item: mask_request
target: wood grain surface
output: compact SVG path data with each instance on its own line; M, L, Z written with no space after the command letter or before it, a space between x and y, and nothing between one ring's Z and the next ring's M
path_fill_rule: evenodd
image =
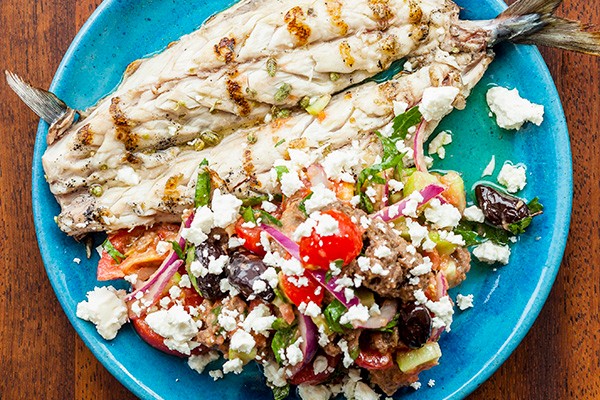
M558 277L547 302L531 331L507 362L485 383L471 395L469 399L600 399L600 136L600 58L547 49L542 49L543 54L556 81L565 109L570 131L573 154L575 199L570 238ZM0 147L0 315L0 399L130 399L135 398L103 368L82 343L67 320L48 282L36 244L31 206L31 163L37 119L9 90L4 80L0 78L0 137L3 143ZM47 87L65 51L78 30L101 0L0 0L0 70L9 69L20 73L36 84ZM600 2L596 0L566 0L560 11L561 15L600 25Z

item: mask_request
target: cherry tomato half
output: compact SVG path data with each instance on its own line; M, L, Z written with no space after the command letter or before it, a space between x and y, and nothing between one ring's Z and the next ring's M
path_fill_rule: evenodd
M328 210L321 213L331 216L338 222L339 230L336 234L328 236L318 235L314 229L311 236L301 238L299 245L300 257L303 263L308 269L312 266L328 270L331 263L341 259L345 266L359 255L363 245L361 229L351 221L350 217L341 211L333 210Z
M313 302L320 306L323 300L324 294L324 290L316 280L312 276L306 275L302 277L290 277L280 272L279 279L280 286L284 293L291 302L298 306L303 302L307 304L312 301ZM295 283L300 280L304 283L309 282L304 286L297 287Z
M259 227L255 227L251 228L242 226L245 222L243 218L241 218L236 222L235 229L236 233L239 238L245 241L243 245L246 249L257 255L262 257L266 255L266 252L260 242L260 235L262 231Z
M371 370L382 370L390 368L394 365L391 353L382 354L373 349L361 349L359 354L355 362L359 366L366 369Z

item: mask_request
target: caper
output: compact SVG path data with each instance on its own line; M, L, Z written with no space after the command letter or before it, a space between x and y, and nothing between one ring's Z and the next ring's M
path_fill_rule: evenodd
M221 137L216 133L212 131L208 130L204 131L200 134L200 139L204 141L206 145L211 146L216 146L221 141Z
M198 138L192 142L193 145L195 150L198 151L203 150L205 147L206 146L204 141L202 139Z
M94 184L90 186L89 190L91 194L95 197L99 197L103 195L104 190L102 186L98 184Z

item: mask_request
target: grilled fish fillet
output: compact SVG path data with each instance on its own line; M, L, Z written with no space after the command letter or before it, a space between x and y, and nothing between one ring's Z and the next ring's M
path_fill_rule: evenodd
M148 75L154 59L141 61L119 89L90 114L89 119L106 107L111 118L97 118L99 125L86 128L85 119L49 148L43 159L50 187L63 209L57 220L61 229L70 235L78 237L93 231L109 231L162 221L177 221L184 209L191 207L198 164L205 157L222 180L226 190L245 194L272 191L269 172L277 160L289 156L289 147L319 154L324 150L361 148L365 162L375 159L379 151L371 132L386 126L392 120L394 100L417 105L426 87L451 85L459 88L462 94L455 102L455 107L462 108L470 90L480 79L493 56L489 47L500 40L535 41L538 36L547 43L596 54L600 53L599 34L583 32L577 24L556 18L551 14L561 0L520 0L494 21L459 21L455 6L448 2L428 16L429 20L445 21L444 14L451 22L441 24L432 37L436 38L408 51L411 63L420 69L410 75L403 75L383 84L369 83L334 97L321 118L316 118L300 110L293 111L291 117L253 126L246 126L256 115L251 113L270 107L264 102L254 101L254 110L242 117L233 110L194 114L191 120L201 119L217 125L223 120L236 129L216 147L199 151L177 144L191 135L188 122L175 127L165 142L165 133L168 129L159 118L142 123L141 119L154 114L153 109L138 109L141 120L134 126L124 110L136 115L127 103L137 97L126 97L153 81ZM179 61L174 65L166 54L178 44L161 54L163 70L155 75L165 79L165 100L174 93L184 96L212 83L193 77L178 78L183 71ZM334 42L340 38L328 27L315 38L309 37L303 48L294 50L285 55L291 57L314 48L320 39ZM250 68L245 76L251 76L252 63L261 53L254 45L245 52L236 50L236 62L249 61L246 65L238 64L236 69ZM236 12L252 12L252 4L243 3L211 20L206 26L225 29L219 21L233 17ZM305 75L294 75L305 84L307 96L323 94L312 82L325 82ZM401 2L408 17L416 7L422 11L427 1ZM393 1L370 0L371 17L374 9L383 10ZM147 104L171 104L177 96L163 102L154 93L149 95ZM392 21L401 13L394 13L385 25L377 18L380 29L393 29ZM199 35L201 43L194 51L200 53L210 42L202 39L201 30L189 36ZM133 135L133 128L145 125L147 136ZM269 90L260 87L256 97L270 98ZM191 101L178 106L186 110L182 118L194 107ZM229 68L226 58L212 75ZM201 61L203 65L217 65L215 59ZM281 30L293 35L296 30L281 26ZM280 50L274 43L265 54ZM353 36L359 36L366 31L357 29ZM286 146L274 146L285 139ZM271 32L270 40L280 36ZM191 86L177 87L187 81ZM435 127L435 122L428 124L430 130ZM306 12L306 16L321 15ZM358 77L363 72L352 71ZM271 4L265 0L258 5ZM340 88L329 85L332 91ZM141 106L146 103L139 97Z

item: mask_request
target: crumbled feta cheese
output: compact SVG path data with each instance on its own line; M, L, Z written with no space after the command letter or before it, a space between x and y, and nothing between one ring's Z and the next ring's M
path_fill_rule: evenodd
M435 302L432 301L427 298L422 289L418 289L413 292L417 305L424 305L434 314L433 323L433 328L440 328L445 327L447 332L450 332L450 329L453 318L454 311L449 296L442 297L439 301Z
M274 288L277 287L278 283L278 278L277 271L272 267L268 267L260 276L260 278L268 283L270 287Z
M276 320L276 317L272 315L268 307L263 304L259 304L247 316L242 324L243 329L249 332L253 331L266 337L267 337L274 321Z
M230 310L223 307L217 318L218 323L225 331L229 332L237 328L237 323L236 319L240 313L236 310Z
M255 294L259 294L267 290L267 284L265 281L258 279L253 282L252 289L254 293Z
M244 244L246 240L244 239L233 236L229 238L228 244L228 248L232 249L237 248L244 245Z
M420 282L420 278L418 277L413 277L409 279L409 284L414 286L419 284Z
M463 295L458 293L456 301L458 306L460 310L465 310L469 308L473 307L473 294Z
M377 191L371 186L370 186L366 189L365 193L369 198L372 202L374 202L376 201Z
M321 355L318 355L313 362L313 370L315 375L317 375L321 373L326 371L328 367L328 363L327 358Z
M269 266L281 268L282 272L286 275L290 276L299 275L303 275L304 269L300 261L294 258L287 260L280 256L276 251L272 253L267 253L263 259L264 263Z
M354 395L354 399L359 400L377 400L381 397L376 392L363 382L358 382L356 385Z
M214 381L217 381L218 379L222 379L224 376L222 371L220 370L212 370L214 371L209 371L208 375L212 377Z
M138 275L134 273L135 274L127 275L123 278L132 285L134 285L136 284L138 279Z
M426 227L422 226L417 222L410 219L407 219L406 221L409 235L412 241L412 245L416 247L420 246L422 241L426 238L428 238L428 231Z
M350 204L355 207L360 203L360 196L358 195L354 195L350 200Z
M421 383L417 381L418 382L414 382L410 384L410 388L411 387L416 390L419 390L421 387Z
M196 245L202 244L208 237L207 235L213 227L214 221L214 215L212 210L205 206L204 206L197 209L189 228L184 228L181 233L181 236Z
M267 362L263 364L263 371L268 383L275 387L283 387L287 385L287 382L285 378L285 368L280 368L278 364L274 362Z
M181 294L181 289L177 286L173 285L169 290L169 296L174 300L178 298Z
M116 179L126 185L131 186L137 186L140 182L140 178L133 168L129 166L122 166L117 172Z
M455 234L454 232L450 231L440 230L442 231L438 231L439 237L441 239L460 246L464 246L465 244L464 238L459 234Z
M403 210L402 211L403 215L415 218L417 217L417 209L419 205L424 199L422 195L419 192L415 191L408 196Z
M343 314L340 318L340 324L344 325L349 323L354 324L365 323L370 317L369 313L369 309L365 306L361 304L356 304L358 305L351 306L346 313Z
M274 204L266 200L261 203L261 208L267 212L270 213L274 212L277 210L277 206Z
M403 114L408 110L409 104L403 101L394 101L396 100L392 101L394 113L395 117L396 116Z
M197 372L201 374L203 372L207 365L216 360L220 357L218 352L214 351L209 351L208 353L199 355L193 355L189 357L188 362L189 367Z
M208 272L212 274L219 275L223 272L225 267L228 263L230 258L226 255L222 255L216 259L212 256L209 257Z
M239 294L239 290L230 284L229 280L226 278L224 278L220 280L219 284L219 288L222 293L228 293L232 296L237 296L235 295Z
M449 203L441 204L440 199L435 198L429 202L429 206L425 210L425 216L428 221L432 222L435 227L440 228L453 228L458 225L462 217L460 211L455 207Z
M419 105L419 110L426 121L438 121L453 110L452 104L458 95L460 91L459 89L451 86L444 86L440 87L432 87L425 89L421 102Z
M286 358L290 366L294 366L302 362L304 357L302 352L300 348L300 344L304 342L301 336L295 342L286 349Z
M481 261L489 264L493 264L499 262L505 265L508 264L511 252L509 245L499 245L494 243L490 241L488 241L476 246L473 250L473 255Z
M162 255L163 255L170 251L172 247L173 246L169 243L161 240L161 241L158 242L156 246L156 250L157 254Z
M321 308L315 303L311 301L308 304L304 302L302 302L298 308L301 313L307 316L312 317L318 317L321 313Z
M353 146L333 151L326 156L322 161L321 164L325 173L329 179L352 183L354 183L354 178L351 173L353 168L359 164L361 158L360 151Z
M117 290L111 286L106 287L95 287L93 291L89 291L86 295L87 301L80 302L77 306L76 314L78 318L94 323L99 334L106 340L111 340L115 338L118 331L128 320L127 309L124 299L126 294L124 290Z
M289 171L291 172L284 173L281 177L280 184L281 182L281 191L285 196L290 197L296 193L300 189L305 186L300 179L296 171Z
M434 387L435 385L435 380L431 379L429 379L428 384L429 387Z
M292 239L297 242L299 241L304 237L309 237L312 233L312 231L316 225L316 221L312 218L308 218L308 219L298 225L298 226L292 235Z
M468 207L464 210L463 215L466 220L476 222L483 223L485 219L485 217L481 209L474 205L469 207Z
M183 274L185 275L182 275L180 280L179 285L182 288L191 288L191 282L188 275L187 274Z
M313 194L310 198L305 201L305 207L307 214L311 214L316 211L318 211L330 204L331 204L337 201L336 193L326 188L323 184L319 184L312 187L311 190Z
M354 360L352 358L349 353L348 343L345 339L341 339L338 343L338 347L342 350L343 358L342 362L343 362L344 367L348 368L349 366L353 364Z
M255 347L256 343L252 335L243 330L239 329L232 335L230 343L230 347L232 350L247 354L250 354Z
M222 194L220 189L215 189L213 192L213 197L211 202L214 218L214 225L217 227L225 228L235 222L238 218L239 210L243 202L233 195L229 194Z
M388 181L388 185L390 189L394 192L399 192L403 190L404 186L405 185L401 182L394 179L392 179Z
M523 189L526 185L526 169L522 166L517 166L507 163L503 165L503 166L497 178L498 182L506 187L508 192L515 193Z
M332 395L331 390L327 386L323 385L301 384L298 387L298 394L302 400L329 400Z
M186 355L190 355L192 349L198 346L198 343L192 342L198 332L198 328L195 322L190 315L181 305L176 305L167 310L161 310L150 313L146 316L146 322L151 329L165 339L164 343L169 349L174 350Z
M379 258L383 258L391 256L393 254L390 248L384 245L381 245L375 249L374 253L375 257Z
M490 161L484 170L482 174L482 177L489 176L491 176L493 173L495 169L495 157L493 154L492 157Z
M228 361L223 364L223 374L227 374L232 372L236 374L240 374L242 372L243 368L243 362L240 358L235 358Z
M317 222L316 223L315 232L322 237L331 236L335 235L339 233L339 224L337 220L328 214L323 214L316 212L311 214L310 218Z
M452 143L452 138L451 134L445 131L441 131L430 143L428 149L429 154L437 154L440 159L444 159L446 154L444 146Z
M411 269L410 272L415 277L427 274L427 273L431 272L433 265L429 257L424 257L423 259L423 263Z
M491 110L496 116L496 123L502 128L510 130L519 130L527 122L531 122L539 126L543 123L544 107L541 105L535 104L521 97L517 89L509 90L502 87L494 87L488 90L486 97L487 103Z
M77 257L75 257L74 259L73 257L73 262L77 264L80 264L81 263L81 259Z

